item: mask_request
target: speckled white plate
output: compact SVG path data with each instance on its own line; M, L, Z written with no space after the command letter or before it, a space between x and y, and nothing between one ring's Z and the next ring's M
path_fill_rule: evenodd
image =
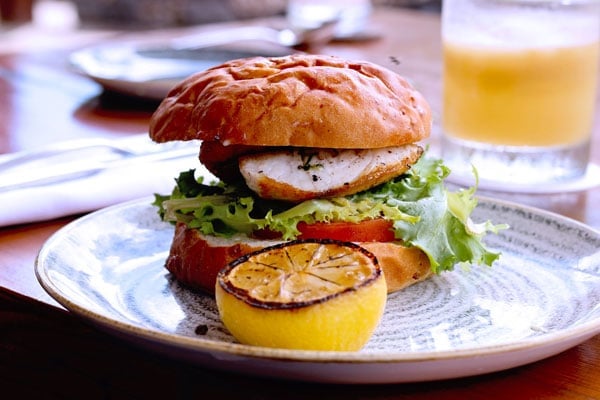
M171 241L172 227L158 218L149 198L98 211L71 223L51 237L40 251L36 266L37 278L50 295L72 312L133 343L207 367L267 376L318 382L356 383L385 383L419 381L468 376L506 369L546 358L576 345L600 333L600 233L580 223L544 211L483 198L474 216L477 221L486 219L510 224L511 229L489 237L488 244L504 253L495 267L475 267L468 271L460 269L440 275L390 296L382 322L365 348L358 352L323 352L270 349L237 344L220 322L213 299L183 288L170 278L163 265Z

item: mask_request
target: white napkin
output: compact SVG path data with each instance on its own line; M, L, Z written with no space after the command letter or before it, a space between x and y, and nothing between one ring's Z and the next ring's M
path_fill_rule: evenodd
M169 160L136 162L135 158L127 164L117 163L115 168L109 167L93 175L51 184L34 186L20 189L0 191L0 226L6 226L48 220L64 216L88 212L129 200L153 195L154 193L167 194L172 190L179 172L194 168L198 170L203 169L194 153ZM141 152L145 151L144 146L151 141L147 137L130 140L134 148ZM2 178L2 165L0 161L0 181ZM84 159L77 162L94 162ZM189 143L197 150L197 144Z

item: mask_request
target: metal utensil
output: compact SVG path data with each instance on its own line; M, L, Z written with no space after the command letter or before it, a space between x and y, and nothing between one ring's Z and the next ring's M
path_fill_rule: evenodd
M71 64L76 71L95 80L106 88L134 95L141 95L152 93L153 98L161 99L176 82L191 74L221 63L232 58L249 57L253 55L276 56L286 55L301 48L308 50L312 47L324 44L333 39L337 20L324 22L316 28L306 30L280 29L255 25L199 32L152 44L110 43L77 51L71 54L70 59ZM253 42L260 42L270 45L257 48L247 45Z
M92 176L110 168L118 168L135 164L156 162L196 156L198 150L198 145L190 142L175 142L168 144L144 147L140 150L135 150L136 146L107 140L84 139L61 143L38 150L27 151L10 155L0 159L0 192L54 184L76 179Z
M312 47L325 44L333 39L335 34L335 28L338 23L338 19L332 19L324 22L317 27L308 29L294 29L288 28L280 29L264 26L255 25L229 28L212 31L205 31L198 33L191 34L176 38L170 41L168 46L175 50L193 50L243 41L263 41L287 47Z

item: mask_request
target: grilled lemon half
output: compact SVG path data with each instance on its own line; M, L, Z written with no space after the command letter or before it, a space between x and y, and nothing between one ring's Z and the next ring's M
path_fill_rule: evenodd
M382 317L387 299L387 289L385 279L375 256L360 246L351 243L328 240L298 240L270 247L242 257L231 263L218 274L215 289L216 302L223 324L240 343L266 347L311 350L354 351L362 348L369 340Z

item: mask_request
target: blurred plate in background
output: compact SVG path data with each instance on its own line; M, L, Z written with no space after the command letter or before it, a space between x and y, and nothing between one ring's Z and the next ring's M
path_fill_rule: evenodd
M224 45L191 50L176 50L158 45L154 46L137 46L133 44L108 44L100 46L83 49L73 53L70 57L70 63L77 72L99 83L106 90L143 98L157 100L162 100L175 84L191 74L204 70L232 59L256 56L282 56L297 52L289 47L272 44L257 46L248 45L242 46Z

